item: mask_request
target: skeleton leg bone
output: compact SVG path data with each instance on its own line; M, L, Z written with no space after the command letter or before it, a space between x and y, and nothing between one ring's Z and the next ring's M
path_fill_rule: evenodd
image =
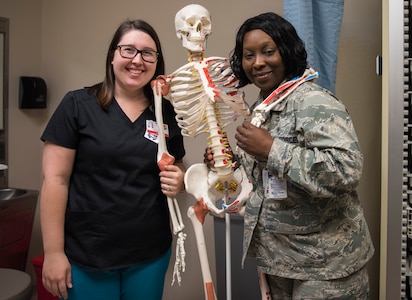
M211 278L206 246L205 244L203 228L204 219L209 212L217 216L228 218L227 212L235 212L242 209L246 200L251 195L252 187L245 174L243 168L239 168L233 173L231 177L227 177L225 182L226 186L232 180L237 180L241 188L239 195L231 204L228 204L227 192L225 198L225 205L222 209L218 209L215 205L216 196L210 192L213 186L215 186L219 179L216 172L210 171L208 167L204 164L194 164L188 168L185 174L185 183L186 191L194 196L197 200L196 205L188 209L188 215L191 220L194 227L201 267L205 290L205 296L207 300L215 299L213 284ZM230 261L229 256L225 260ZM228 245L225 246L229 249Z
M208 259L207 252L204 235L203 228L204 219L208 212L207 208L201 200L198 200L194 206L189 207L188 212L188 216L192 222L195 233L200 261L204 286L205 300L216 300L216 295L211 275Z
M270 290L267 282L266 275L263 273L258 271L259 282L261 294L261 300L272 300L270 293Z

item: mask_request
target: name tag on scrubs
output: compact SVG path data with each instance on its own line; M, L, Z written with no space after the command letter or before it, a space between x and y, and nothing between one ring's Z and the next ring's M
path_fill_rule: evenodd
M151 120L146 120L146 129L144 137L156 143L158 143L158 125L155 121ZM168 126L167 124L164 124L164 133L166 138L169 137L169 133Z
M265 197L271 199L276 199L278 200L287 198L287 184L285 179L280 179L276 178L265 169L262 172L263 187L264 185L265 189Z

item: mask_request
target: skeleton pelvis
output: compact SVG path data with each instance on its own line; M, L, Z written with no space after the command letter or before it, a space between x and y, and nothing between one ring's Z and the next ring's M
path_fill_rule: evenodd
M210 170L205 164L200 163L192 165L188 168L185 174L185 183L186 191L194 196L198 200L202 200L212 214L217 215L222 217L226 211L234 212L238 210L245 202L252 190L252 186L250 182L247 178L242 168L239 168L228 177L222 178L215 172ZM221 199L224 198L224 206L221 208L217 208L215 204L217 199Z

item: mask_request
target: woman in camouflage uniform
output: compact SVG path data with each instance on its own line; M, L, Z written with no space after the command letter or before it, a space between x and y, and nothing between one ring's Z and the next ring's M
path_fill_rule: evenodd
M253 106L252 122L247 121L237 128L238 157L254 186L254 191L247 203L244 219L244 248L243 259L248 255L256 258L259 272L265 273L272 299L369 299L369 285L366 264L375 252L356 189L361 178L363 158L357 136L349 114L342 102L329 92L315 83L317 73L307 67L307 55L303 43L290 23L275 13L265 13L244 21L237 34L236 45L231 58L233 71L240 81L240 87L253 83L261 90L256 102ZM209 149L205 154L205 160L214 163Z

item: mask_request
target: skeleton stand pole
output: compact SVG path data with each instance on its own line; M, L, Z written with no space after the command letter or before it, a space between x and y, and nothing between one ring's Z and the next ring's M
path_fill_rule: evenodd
M230 218L230 214L226 213L225 215L225 219L226 245L226 300L231 300L232 298L232 293L231 287L232 289L231 280L231 237ZM228 198L228 193L229 193L227 185L228 185L228 182L225 182L225 197L224 201L226 205L227 204Z
M227 300L231 300L232 299L231 290L231 257L230 253L231 249L231 242L230 237L231 239L230 230L230 216L229 214L225 214L226 235L226 294L227 294L226 298Z

